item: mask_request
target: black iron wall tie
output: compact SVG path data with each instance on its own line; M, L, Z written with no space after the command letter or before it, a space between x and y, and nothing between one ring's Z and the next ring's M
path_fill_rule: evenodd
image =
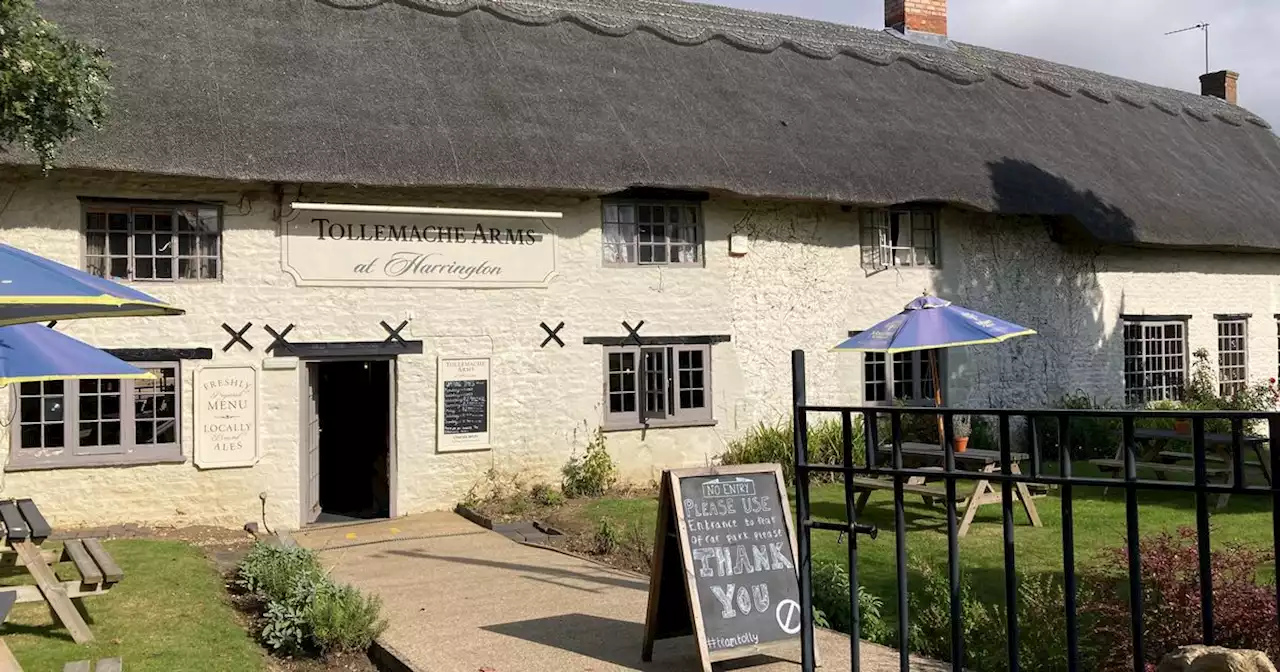
M222 351L227 352L237 343L241 344L247 351L253 351L253 346L244 338L244 334L253 326L253 322L248 322L238 331L233 328L224 322L221 326L232 338L223 346Z
M397 326L393 328L385 321L380 321L380 325L389 334L383 343L391 343L393 341L402 346L408 345L400 333L408 324L409 320L404 320Z
M558 336L558 332L565 327L565 323L561 320L554 329L550 327L544 322L540 322L541 327L547 335L541 343L540 347L544 348L553 340L562 348L566 346L563 340Z
M637 332L644 326L645 321L641 319L633 329L626 320L621 323L621 324L628 333L626 340L629 344L637 346L643 345L643 339Z
M264 326L264 330L274 338L273 342L266 348L266 352L275 353L280 346L283 346L285 350L291 350L291 345L286 339L287 335L295 328L295 324L291 323L279 333L268 324Z

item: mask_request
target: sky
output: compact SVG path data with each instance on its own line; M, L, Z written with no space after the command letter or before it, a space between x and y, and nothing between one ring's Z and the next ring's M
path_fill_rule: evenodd
M1209 23L1210 71L1229 69L1240 73L1238 103L1280 128L1280 0L948 0L949 37L959 41L1019 53L1155 84L1199 93L1199 75L1205 71L1204 34L1200 29L1167 36L1163 33L1205 22ZM874 28L883 28L883 0L704 0L722 5L791 15Z

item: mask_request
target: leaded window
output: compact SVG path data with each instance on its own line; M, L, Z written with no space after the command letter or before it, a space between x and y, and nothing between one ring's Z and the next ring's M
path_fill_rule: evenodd
M662 346L614 346L605 348L606 381L605 388L605 415L607 428L622 428L708 422L712 420L710 384L710 347L706 345L666 345Z
M634 202L606 202L603 207L603 251L605 264L628 266L636 265L702 266L703 227L699 205L690 203L658 203L638 201Z
M1186 326L1185 321L1132 321L1126 320L1123 325L1124 361L1124 384L1126 403L1135 406L1162 400L1181 400L1184 395L1187 365Z
M133 281L218 280L221 276L221 213L218 207L205 205L121 204L113 202L88 202L84 207L85 271L101 277Z
M17 405L9 467L25 468L93 466L154 461L180 461L182 457L180 442L180 368L177 362L149 362L139 366L152 373L155 378L134 380L106 379L72 379L21 383L14 386Z
M1243 318L1218 319L1217 326L1218 331L1219 391L1221 396L1228 397L1244 390L1247 384L1247 320Z

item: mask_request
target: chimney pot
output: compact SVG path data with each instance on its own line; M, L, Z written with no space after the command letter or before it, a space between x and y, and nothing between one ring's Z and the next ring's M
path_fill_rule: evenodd
M1220 98L1233 105L1237 105L1237 85L1239 74L1232 71L1224 70L1219 72L1208 73L1200 76L1202 95Z
M911 31L943 36L947 36L947 0L885 0L885 26L903 33Z

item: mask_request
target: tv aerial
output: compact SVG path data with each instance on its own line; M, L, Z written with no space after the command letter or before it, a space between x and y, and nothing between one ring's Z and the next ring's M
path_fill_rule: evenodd
M1195 25L1165 33L1165 36L1177 34L1194 30L1201 30L1204 36L1205 54L1205 71L1207 74L1210 70L1209 55L1209 29L1210 25L1207 21Z

